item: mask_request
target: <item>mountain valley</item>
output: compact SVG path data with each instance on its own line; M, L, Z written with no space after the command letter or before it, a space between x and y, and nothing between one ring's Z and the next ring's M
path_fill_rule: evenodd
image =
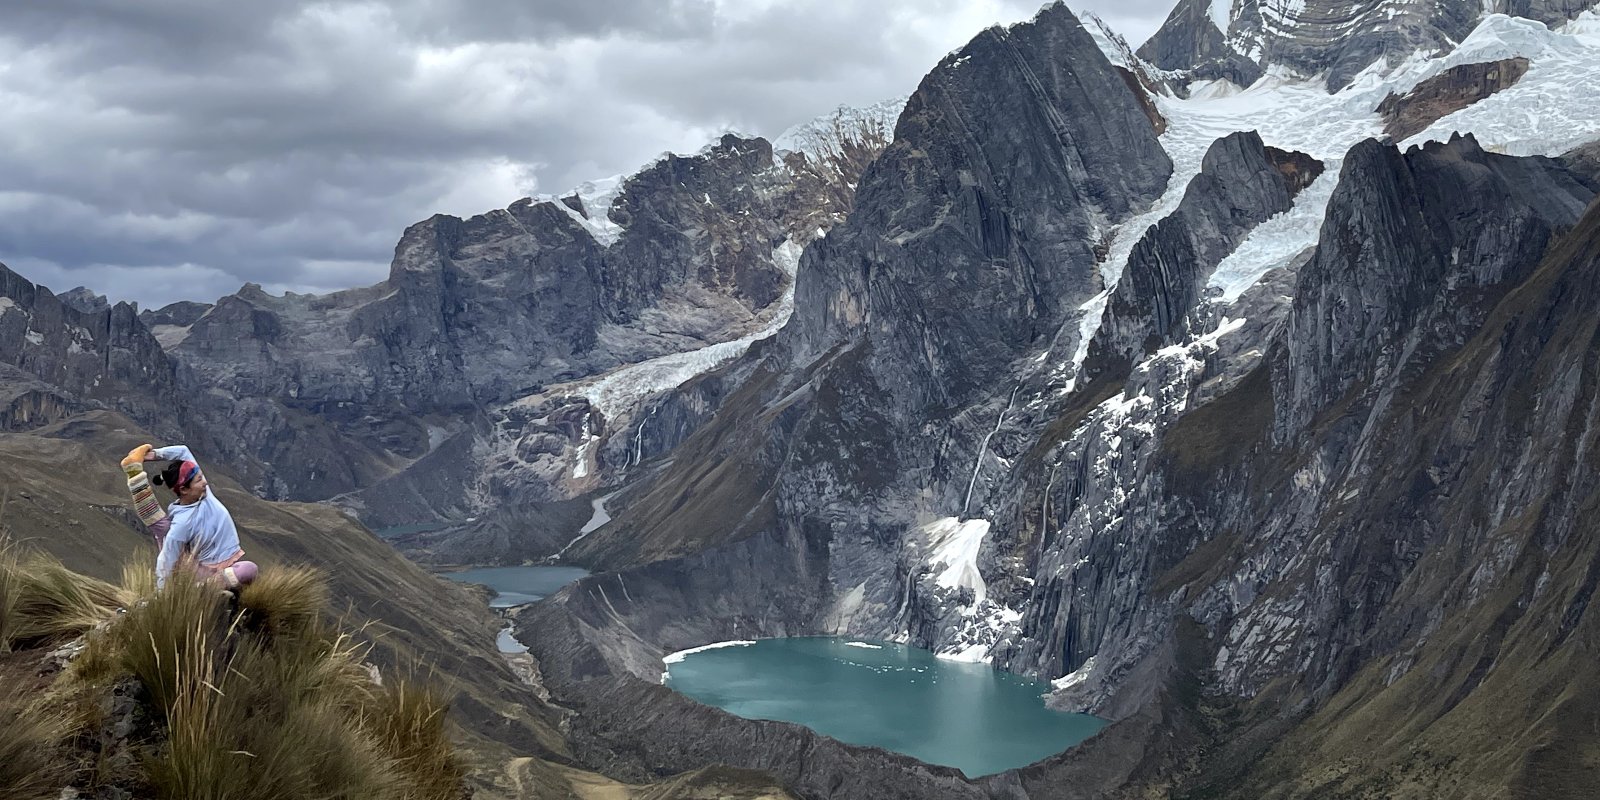
M586 797L584 785L652 797L952 798L1169 797L1584 797L1596 778L1600 618L1587 616L1600 571L1600 472L1600 350L1600 11L1575 3L1182 3L1138 50L1094 16L1049 3L1029 22L986 30L936 64L908 98L834 113L772 140L727 134L694 155L667 155L637 171L469 218L435 216L403 232L386 282L327 295L271 295L253 284L215 302L141 311L80 289L57 295L0 266L0 469L24 494L5 505L3 524L84 573L108 578L139 544L108 457L146 439L189 442L224 469L224 492L267 564L312 561L337 574L335 598L384 628L385 665L418 658L448 676L482 796ZM980 779L783 722L739 718L663 687L663 656L713 643L804 636L892 642L1050 682L1049 707L1103 718L1105 730L1064 753ZM416 567L562 564L591 571L551 597L507 612L527 655L498 657L485 599Z

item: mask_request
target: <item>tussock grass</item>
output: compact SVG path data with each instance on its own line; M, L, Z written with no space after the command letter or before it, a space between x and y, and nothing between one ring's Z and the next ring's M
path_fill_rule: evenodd
M66 774L57 750L68 732L65 720L43 708L32 705L20 691L13 689L0 692L0 800L41 800L58 796Z
M253 631L275 636L304 634L316 623L329 606L329 592L325 578L319 571L308 568L266 570L252 583L243 587L239 599L243 624Z
M20 645L36 644L52 639L79 635L111 619L129 595L120 587L73 572L51 557L40 553L28 552L8 539L0 539L0 652L7 652Z
M0 538L0 654L10 652L12 644L17 634L17 627L20 623L21 582L18 576L19 566L19 556L16 546L7 538Z
M400 679L384 687L376 695L374 705L365 720L367 729L396 761L398 767L415 791L407 797L428 798L448 798L459 794L463 772L456 760L447 737L446 716L448 705L446 698L432 685Z
M399 797L400 784L392 763L374 738L362 735L355 716L371 694L356 648L329 643L277 641L270 648L258 642L230 641L238 646L226 657L206 648L217 643L196 637L172 666L170 679L176 691L165 710L170 733L167 749L149 764L149 781L159 797L191 799L333 797L366 798Z
M139 796L188 800L288 800L311 797L387 800L442 800L462 797L463 773L447 736L447 703L436 691L412 680L383 685L366 662L370 647L329 619L329 589L320 572L284 566L266 571L235 600L213 585L173 579L158 591L147 564L129 565L119 586L75 574L51 558L26 552L0 538L0 652L84 633L86 647L47 696L31 706L0 696L0 800L58 796L63 785L137 787ZM110 713L112 691L131 686L137 710Z
M300 798L304 797L430 800L459 797L463 774L445 734L446 705L435 692L408 684L378 685L365 662L369 647L327 621L328 586L314 570L281 567L263 575L240 595L236 611L216 588L177 580L141 600L92 644L116 654L98 659L138 678L148 694L151 708L166 724L168 738L146 762L148 784L157 797L205 800Z
M105 636L95 638L93 650L108 646L115 655L112 662L139 680L149 694L153 708L164 714L178 702L185 679L194 680L198 674L191 671L197 661L209 663L220 655L229 625L224 600L215 589L186 580L171 580L164 590L155 592L136 602L117 624L109 627ZM206 672L201 679L215 677Z

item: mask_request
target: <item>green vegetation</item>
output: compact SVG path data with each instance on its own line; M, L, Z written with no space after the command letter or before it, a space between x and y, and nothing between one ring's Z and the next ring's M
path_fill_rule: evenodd
M235 600L212 585L176 580L157 592L146 568L128 568L120 586L75 574L53 559L0 542L0 644L10 651L0 662L25 675L60 669L46 651L82 636L80 651L34 700L0 699L0 800L55 796L67 785L93 796L111 787L140 796L202 800L317 797L427 800L462 797L464 773L447 738L445 698L415 681L382 680L366 660L370 647L329 620L327 583L313 570L285 566L267 571Z

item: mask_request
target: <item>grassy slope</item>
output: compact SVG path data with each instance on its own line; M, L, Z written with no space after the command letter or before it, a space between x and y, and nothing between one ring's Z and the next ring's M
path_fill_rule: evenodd
M237 521L248 556L268 569L280 563L310 564L329 573L336 607L346 609L351 624L373 623L364 632L375 640L374 660L386 671L420 665L422 676L443 684L454 695L453 714L481 796L574 798L646 791L558 765L572 758L558 727L561 712L540 700L495 651L495 622L472 591L426 573L354 521L327 505L264 502L250 495L214 466L207 475ZM115 579L129 557L154 559L154 548L137 529L117 460L132 447L151 438L122 415L94 411L27 434L0 434L0 529L61 559L68 567L98 578Z
M760 452L761 444L771 440L775 413L762 404L777 384L777 375L762 369L727 400L722 409L675 450L671 461L638 498L633 498L611 523L578 541L566 555L569 560L601 569L612 569L678 557L746 536L772 523L776 510L772 494L776 466Z
M356 624L370 619L382 666L421 664L463 693L457 704L465 728L489 740L549 754L564 754L564 744L556 728L558 713L540 703L499 658L493 644L493 626L472 594L432 576L405 560L364 528L329 506L258 501L213 467L208 476L239 525L247 555L267 568L285 562L314 565L330 573L336 607L345 607ZM115 464L121 454L149 437L121 415L95 412L25 435L0 435L0 483L12 490L3 521L14 536L61 559L70 568L101 579L116 579L124 562L138 552L154 560L154 546L131 526L125 481Z

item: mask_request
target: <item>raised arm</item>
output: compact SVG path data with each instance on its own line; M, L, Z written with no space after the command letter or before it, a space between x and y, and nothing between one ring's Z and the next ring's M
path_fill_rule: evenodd
M197 462L189 448L185 445L180 444L155 449L147 456L147 460L190 461Z

